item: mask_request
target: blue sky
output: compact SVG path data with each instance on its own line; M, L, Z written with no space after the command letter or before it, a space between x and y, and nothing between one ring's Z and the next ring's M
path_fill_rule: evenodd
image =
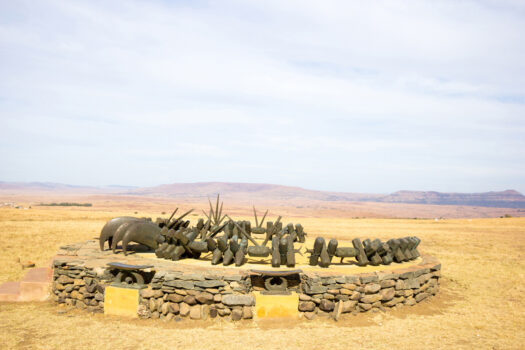
M402 189L475 192L513 188L525 193L525 3L520 1L216 1L0 1L0 181L45 181L91 185L115 184L145 186L177 182L220 181L274 183L322 190L387 193Z

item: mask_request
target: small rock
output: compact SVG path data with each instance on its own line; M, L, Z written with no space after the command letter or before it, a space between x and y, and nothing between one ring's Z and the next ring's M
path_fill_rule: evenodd
M165 281L164 284L165 285L175 288L179 289L183 289L190 290L194 288L194 284L192 281L182 280L175 280L171 281Z
M361 298L361 293L357 291L354 291L350 297L351 300L359 300L360 296Z
M174 314L178 314L180 310L179 304L177 303L170 303L172 302L166 304L170 305L168 307L169 312Z
M336 297L332 294L328 293L324 293L322 297L324 299L330 300L334 300L335 298Z
M199 292L195 297L195 298L199 303L203 304L207 304L212 303L214 299L214 295L210 293L204 292Z
M422 301L423 300L429 296L429 294L424 292L422 293L420 293L415 296L415 301L418 302Z
M85 286L85 281L82 279L75 279L73 284L76 286Z
M370 273L372 274L364 274L360 276L360 280L362 284L365 284L373 282L377 282L378 281L378 277L376 274Z
M243 314L243 309L241 308L236 308L232 310L231 316L233 321L238 321L242 318Z
M355 308L357 304L357 301L353 300L351 300L343 302L343 307L342 311L343 313L347 313L353 311Z
M31 268L35 267L35 263L31 261L24 261L26 262L22 262L21 265L23 269Z
M378 292L381 288L380 284L374 283L372 284L367 284L364 288L364 292L367 294L373 294Z
M315 309L316 305L314 302L310 301L303 301L305 302L300 302L298 307L299 311L307 312L316 310Z
M200 291L198 290L188 290L187 293L187 295L190 295L195 297L196 295L200 293Z
M365 295L360 298L361 303L370 304L381 300L381 294L377 293L375 294L369 294Z
M343 300L341 301L345 301L349 300L349 296L348 295L344 295L340 294L338 295L336 295L335 299L338 301Z
M201 311L201 305L195 305L190 307L190 312L189 314L191 319L196 319L194 320L200 319L202 318Z
M195 285L202 288L212 288L223 287L227 284L225 282L218 280L206 280L202 281L198 281L194 282Z
M309 320L311 320L315 318L316 314L316 312L314 311L310 312L304 312L304 317Z
M340 301L336 303L335 308L333 313L333 317L335 321L338 321L342 314L343 310L343 303L344 302Z
M242 306L250 306L254 304L254 300L253 296L249 295L243 295L227 294L229 295L224 295L222 298L222 303L229 306L239 305Z
M190 305L195 305L197 302L194 296L188 295L183 298L183 300L184 302Z
M312 298L309 296L305 294L301 294L303 293L299 294L299 300L302 301L311 301Z
M57 278L56 282L62 284L69 284L74 282L74 279L69 277L65 275L61 275Z
M394 280L382 280L380 283L381 288L390 288L395 286L396 285L396 281Z
M412 297L409 297L408 299L407 297L404 303L405 305L412 306L416 304L416 300Z
M228 308L224 308L222 309L218 309L218 314L222 317L226 316L231 314L231 310Z
M220 294L215 294L213 297L213 301L216 303L220 303L222 300L222 295Z
M82 300L83 298L82 294L76 290L71 292L71 298L79 300Z
M183 301L184 298L185 297L179 294L170 294L167 296L167 300L168 300L175 303L179 303Z
M168 303L163 303L161 307L160 308L160 312L164 315L168 314L169 310L169 307L171 303L167 302Z
M405 280L405 284L406 288L404 289L412 288L410 289L415 289L420 287L420 283L418 279L412 278L414 279L407 279Z
M346 284L342 284L341 287L342 288L349 290L355 290L357 287L357 285L352 283L344 283Z
M157 306L156 310L160 312L161 310L162 305L163 307L164 302L163 298L159 298L155 299L156 301Z
M353 291L349 289L343 288L340 289L340 294L347 295L352 295L353 293Z
M242 311L242 318L245 319L251 319L253 318L253 314L252 307L248 306L244 306Z
M181 302L179 306L179 311L180 315L184 317L189 315L190 311L190 305L184 302Z
M381 301L388 301L394 298L395 294L395 289L393 288L389 288L385 289L382 289L380 292L381 297Z
M362 312L367 311L371 309L372 309L372 305L371 304L363 303L359 303L358 305L360 309Z
M388 307L392 307L396 305L404 300L404 297L396 297L391 300L383 304L383 305Z
M327 312L333 310L335 306L334 302L330 301L331 300L322 299L320 304L319 307L322 310Z
M149 298L149 308L151 312L152 312L156 311L157 307L157 304L155 299L151 298L150 300Z
M147 288L149 289L142 289L140 292L142 298L150 298L154 296L155 292L155 290L151 289Z
M404 290L408 288L406 286L404 280L398 279L400 280L397 280L395 287L396 290Z
M89 285L86 285L86 288L87 292L92 293L96 292L97 290L97 284L95 283L93 283Z

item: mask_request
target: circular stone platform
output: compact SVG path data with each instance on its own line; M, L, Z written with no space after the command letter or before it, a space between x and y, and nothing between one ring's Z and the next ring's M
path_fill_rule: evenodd
M332 317L336 320L348 313L365 312L376 308L383 309L404 305L411 306L438 293L441 264L433 257L425 255L408 262L385 265L360 267L352 263L334 263L328 268L307 265L306 257L298 255L295 268L272 268L268 259L249 259L242 267L211 265L210 258L204 255L200 260L188 259L173 261L158 258L151 252L135 252L126 256L121 253L115 254L110 250L100 251L98 241L91 240L62 247L53 261L54 274L53 295L56 302L87 309L91 311L120 314L144 318L172 319L181 317L194 319L217 318L236 320L272 316L303 317L309 319L321 316ZM136 288L116 283L119 270L107 265L115 262L130 265L151 265L140 272L144 279L144 287Z

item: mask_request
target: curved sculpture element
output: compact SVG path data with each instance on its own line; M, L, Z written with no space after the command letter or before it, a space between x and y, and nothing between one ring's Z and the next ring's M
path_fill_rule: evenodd
M135 222L126 229L124 234L122 238L122 249L125 255L127 255L127 245L131 242L135 242L146 246L154 250L158 247L158 244L164 242L164 238L161 234L161 228L154 224L149 222Z
M142 220L138 218L126 216L121 217L117 217L110 220L105 224L101 231L100 238L99 236L100 250L103 251L104 249L104 244L107 240L110 250L111 248L114 235L119 226L125 222L140 220Z
M121 242L127 230L130 226L138 221L139 220L131 220L121 223L120 225L116 230L113 236L113 240L110 246L111 250L115 253L116 253L116 249L119 242Z

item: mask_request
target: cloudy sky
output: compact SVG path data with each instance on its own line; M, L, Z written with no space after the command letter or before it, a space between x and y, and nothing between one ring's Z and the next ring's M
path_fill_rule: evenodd
M525 192L525 1L288 1L0 1L0 181L44 181L90 185L115 184L145 186L177 182L220 181L274 183L324 190L385 193L403 189L467 192L512 189Z

